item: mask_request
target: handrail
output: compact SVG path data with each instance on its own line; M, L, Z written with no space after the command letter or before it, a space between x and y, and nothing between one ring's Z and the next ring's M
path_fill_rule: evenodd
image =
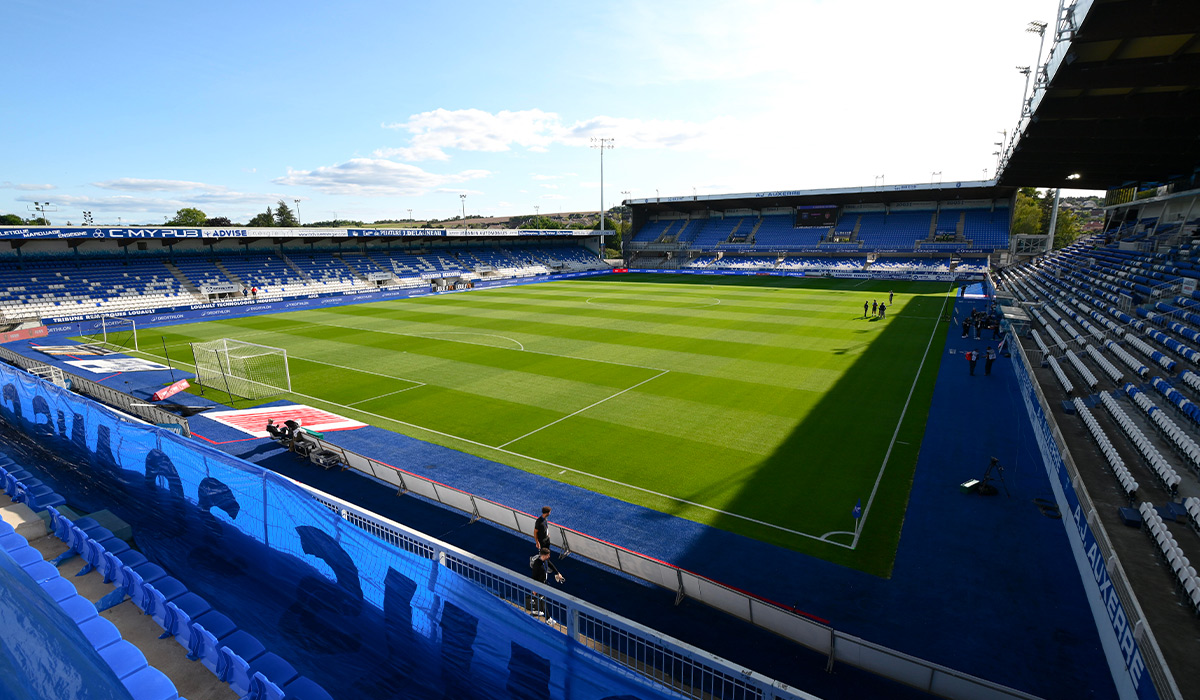
M822 620L676 566L554 523L548 523L548 535L563 551L562 557L574 554L636 578L675 591L677 604L687 597L765 629L826 656L829 670L839 661L932 694L950 698L1034 698L1027 693L915 657L834 629ZM535 516L379 461L318 438L312 439L320 448L334 452L346 466L397 488L397 495L411 493L468 514L473 521L481 519L523 535L532 532Z
M300 482L290 480L316 501L357 527L416 555L433 560L482 586L484 590L520 607L531 593L545 597L547 614L557 622L554 628L565 633L576 641L690 697L705 698L713 687L741 688L745 696L768 700L816 700L813 696L608 611L546 585L538 583L470 553ZM620 650L606 643L615 629L623 641L644 649L668 649L676 663L663 665L637 664L648 656L622 645Z

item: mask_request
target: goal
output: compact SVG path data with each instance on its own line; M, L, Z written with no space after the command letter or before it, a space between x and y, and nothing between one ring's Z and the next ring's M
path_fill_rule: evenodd
M137 329L135 319L113 316L102 316L98 319L101 325L92 332L81 336L85 343L98 344L119 352L127 350L139 350L137 339Z
M291 391L290 377L286 350L232 339L225 338L212 341L191 343L195 364L197 381L201 385L247 399L264 398Z

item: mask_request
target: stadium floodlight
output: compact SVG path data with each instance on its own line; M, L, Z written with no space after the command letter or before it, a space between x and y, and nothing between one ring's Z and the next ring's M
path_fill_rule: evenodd
M604 181L603 154L605 150L614 148L614 138L593 137L591 147L599 149L600 153L600 224L601 248L603 247L604 225Z
M1016 70L1025 76L1025 82L1022 99L1022 110L1021 115L1022 117L1027 116L1029 106L1028 101L1029 78L1032 71L1030 66L1016 66Z
M296 219L299 226L301 224L300 213L300 199L293 199L296 207Z
M1039 35L1039 45L1037 61L1034 65L1034 69L1038 72L1040 82L1042 75L1041 57L1044 44L1045 31L1048 26L1047 22L1035 21L1030 21L1025 30L1030 33L1035 33ZM1037 84L1035 81L1035 89Z
M941 181L942 171L931 172L931 184L934 184L936 178L936 182L940 183Z
M408 210L407 208L408 216L408 220L411 221L413 220L412 215L412 210L410 207Z
M462 217L464 224L465 228L465 200L467 196L464 192L459 195L462 206Z
M39 217L44 221L46 226L50 226L51 225L48 219L45 215L48 212L57 211L57 208L53 206L50 202L39 202L35 201L32 206L29 206L28 209L39 213Z

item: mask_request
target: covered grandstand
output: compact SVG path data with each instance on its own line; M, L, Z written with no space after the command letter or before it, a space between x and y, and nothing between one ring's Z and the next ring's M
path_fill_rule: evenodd
M980 272L993 260L1007 259L1015 187L999 187L993 182L955 182L934 184L658 198L627 200L633 212L633 235L624 242L624 254L631 269L752 269L763 273L804 271L822 274L858 273L871 275L903 272L949 274L959 269Z

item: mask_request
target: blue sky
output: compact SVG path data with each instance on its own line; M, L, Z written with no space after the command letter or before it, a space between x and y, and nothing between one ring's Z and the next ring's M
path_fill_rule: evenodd
M1030 20L1052 21L1057 0L789 1L535 3L291 2L41 2L9 0L0 6L9 97L0 113L0 211L30 216L33 201L50 201L52 224L80 223L82 210L91 210L97 223L159 223L185 205L242 223L279 199L300 201L301 220L414 218L446 218L460 213L464 193L468 216L595 210L600 202L600 156L590 139L613 138L615 148L604 153L605 204L616 205L627 191L638 197L869 185L882 173L887 184L978 179L993 172L1000 131L1016 125L1025 80L1013 67L1035 62L1038 37L1023 30Z

